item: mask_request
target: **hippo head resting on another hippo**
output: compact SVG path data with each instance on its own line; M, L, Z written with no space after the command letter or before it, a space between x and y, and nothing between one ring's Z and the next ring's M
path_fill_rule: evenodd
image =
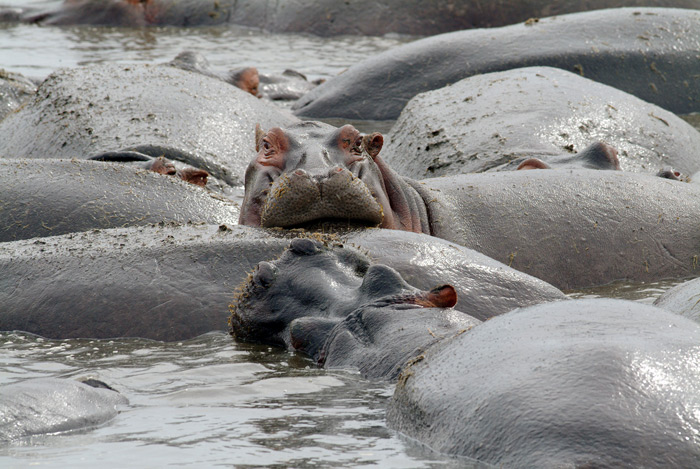
M276 226L288 228L312 222L332 220L353 222L357 224L419 232L429 232L425 205L416 191L380 160L379 153L383 144L383 137L379 132L364 136L349 124L340 128L316 122L304 122L283 130L276 127L264 133L258 126L256 130L256 149L258 153L247 169L245 179L245 194L239 222L244 225L270 227Z
M317 122L303 122L285 129L273 128L266 132L256 127L256 156L248 166L245 177L245 197L241 209L239 223L252 226L293 228L328 222L344 222L352 225L373 226L431 234L431 220L428 206L431 198L418 182L400 176L383 161L379 154L383 145L383 136L378 133L363 135L350 124L339 128ZM595 143L559 165L605 169L619 169L615 149L603 143ZM532 158L524 162L518 169L550 168L547 164Z
M374 334L373 327L358 327L364 322L388 323L385 318L395 317L400 321L409 321L411 311L424 313L423 318L436 314L440 315L439 324L426 323L433 334L427 333L425 328L420 328L426 339L433 342L447 323L453 331L455 321L463 330L480 322L451 308L456 304L457 296L453 286L443 285L428 291L422 291L411 286L393 269L385 265L370 263L368 258L356 250L340 246L329 247L309 238L292 239L289 249L277 260L272 262L260 262L255 270L237 291L235 300L231 306L230 332L238 340L259 342L288 347L308 354L320 364L324 364L323 348L328 344L327 338L337 336L339 330L351 330L344 324L353 318L354 332L366 338L362 342L365 347L377 350L384 347L370 347L380 341L371 338ZM395 376L406 360L394 359L387 370L375 370L372 375ZM366 361L366 354L354 360L331 365L358 366ZM412 350L420 341L412 337L403 339L410 347L401 350L401 358L407 349ZM349 351L361 352L359 348L351 346L347 339ZM347 361L349 356L335 353ZM367 334L362 334L358 329L367 329Z

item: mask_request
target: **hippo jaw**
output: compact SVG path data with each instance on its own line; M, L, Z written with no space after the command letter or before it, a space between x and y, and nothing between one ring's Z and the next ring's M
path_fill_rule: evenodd
M302 169L282 174L272 185L262 210L261 219L261 227L292 227L315 221L328 220L351 221L368 226L377 226L381 224L384 216L382 207L371 193L365 183L345 168L335 167L329 173L328 177L320 179L312 177L309 173Z

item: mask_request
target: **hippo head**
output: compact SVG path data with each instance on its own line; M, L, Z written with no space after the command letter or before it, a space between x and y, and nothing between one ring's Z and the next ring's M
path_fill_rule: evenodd
M370 265L369 259L357 250L339 245L329 246L309 238L293 239L289 247L277 261L260 262L252 274L237 290L234 301L231 305L230 332L237 340L267 343L300 350L312 356L319 350L331 329L354 312L368 307L393 310L429 307L450 308L456 304L456 292L452 286L444 285L427 292L411 287L393 268L378 264Z
M383 144L383 136L377 132L364 136L350 124L339 128L317 122L304 122L286 129L274 128L266 132L256 127L256 156L247 168L245 179L245 195L238 223L251 226L290 228L315 224L328 221L420 232L429 232L425 205L418 193L381 161L379 154Z

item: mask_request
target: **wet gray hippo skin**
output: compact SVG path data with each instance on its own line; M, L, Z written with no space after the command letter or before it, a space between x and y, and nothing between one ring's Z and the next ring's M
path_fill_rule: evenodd
M168 341L188 339L208 332L226 330L230 304L236 286L243 282L258 262L276 259L290 243L290 237L310 235L303 232L258 229L244 226L192 225L160 225L93 231L0 244L0 330L20 330L51 338L88 337L92 338L139 337ZM461 297L455 308L481 319L504 313L516 307L563 299L564 295L552 286L463 247L422 234L370 229L326 238L331 245L342 243L360 248L345 248L363 265L369 263L368 254L374 261L390 265L420 289L429 289L440 283L450 282ZM319 278L328 278L320 271Z
M178 222L235 223L238 213L238 205L206 190L172 177L160 175L148 170L83 160L0 159L0 242L106 228L136 226L161 222Z
M0 155L7 158L80 158L101 157L118 160L161 156L205 170L215 178L227 184L238 185L255 146L249 136L257 121L264 125L289 125L298 121L289 113L219 80L166 66L100 64L87 67L61 70L50 75L40 86L35 97L21 109L0 122Z
M654 304L655 305L686 317L700 323L700 279L694 279L681 284L667 291L656 300Z
M387 266L376 264L359 268L355 259L336 250L336 262L330 265L323 248L307 240L294 240L290 248L278 261L261 263L240 291L232 307L231 332L236 339L284 346L308 354L321 367L355 369L368 379L394 380L401 372L387 417L389 425L441 452L468 457L505 467L637 467L686 467L700 456L697 433L700 423L695 409L700 403L700 369L695 358L700 337L700 325L660 309L623 300L580 300L555 302L511 311L482 324L450 308L455 293L448 284L427 292L417 291Z
M329 80L300 99L294 106L298 115L313 118L336 117L377 120L396 119L407 102L418 93L442 87L473 75L529 66L551 66L582 74L588 78L617 88L676 113L685 114L700 110L700 63L697 59L697 52L700 48L700 12L694 10L629 8L604 10L560 16L500 28L456 32L424 39L388 50L353 66L339 76Z
M645 6L699 8L696 0L596 0L584 2L567 0L525 2L510 0L494 2L482 2L471 0L455 0L444 2L422 2L418 0L388 0L378 1L362 0L341 2L334 0L302 0L283 4L268 0L66 0L60 8L49 11L10 15L6 20L18 19L45 24L92 24L116 26L141 26L156 25L197 26L227 23L238 24L280 32L305 32L324 36L342 34L382 35L389 33L428 35L461 29L497 26L523 21L532 17L555 15L585 10L626 6Z
M73 431L102 424L114 418L118 413L118 406L129 404L128 400L106 384L94 379L76 381L71 379L37 378L0 386L0 442L7 442L34 435Z
M593 141L607 142L616 149L621 168L626 171L653 173L669 166L687 176L700 169L700 133L688 123L669 112L616 89L559 69L547 67L528 67L470 77L447 87L417 95L406 106L388 136L381 156L398 174L416 179L461 173L514 169L529 158L538 158L545 166L558 167L575 164L571 159ZM601 161L585 161L580 167L601 167Z
M616 279L647 280L696 275L700 266L700 190L697 185L640 174L617 171L575 170L548 170L469 174L416 181L398 176L381 158L382 136L376 133L363 136L351 126L337 128L317 123L304 123L285 130L277 128L258 135L258 154L246 171L246 192L238 221L243 225L288 228L330 219L393 229L426 233L468 247L561 288L573 288L604 284Z
M700 324L657 308L627 301L598 299L558 302L516 310L488 321L451 340L443 340L405 369L399 380L387 412L388 425L440 452L470 457L502 467L693 467L700 457L698 406L700 402L700 370L697 359Z
M407 284L397 271L383 264L370 264L368 260L347 249L330 249L310 239L295 239L278 261L261 262L246 282L237 290L235 300L231 307L230 332L237 340L267 343L305 352L326 367L351 367L359 369L367 378L395 379L404 364L446 334L452 335L481 323L477 319L451 308L457 301L456 290L450 285L442 285L427 291L420 290ZM359 326L354 332L364 344L387 340L391 343L391 347L360 348L333 334L340 327L352 329L353 325ZM329 336L343 347L343 353L324 345Z

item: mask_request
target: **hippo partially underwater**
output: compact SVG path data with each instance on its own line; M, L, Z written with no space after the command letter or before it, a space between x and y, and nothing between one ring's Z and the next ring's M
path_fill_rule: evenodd
M238 340L267 343L302 352L326 368L356 369L366 378L398 381L387 415L388 425L440 452L472 458L505 467L693 467L700 457L700 413L700 367L696 358L700 336L700 324L657 308L622 300L581 300L561 301L514 310L483 323L450 307L459 299L449 284L425 292L408 285L394 269L374 263L358 272L350 254L307 239L297 239L277 261L261 263L239 290L230 317L231 334ZM325 275L308 275L321 269Z
M115 26L200 26L226 24L238 24L279 32L304 32L323 36L345 34L381 35L389 33L427 35L468 28L505 25L535 17L562 14L577 11L624 6L646 6L698 8L696 0L591 0L584 2L565 0L545 1L541 0L524 2L513 0L494 2L481 2L470 0L453 0L445 2L428 2L416 0L360 0L348 1L326 0L300 0L282 3L270 0L65 0L60 7L44 11L8 12L6 19L53 25L85 24Z
M168 65L118 64L100 64L55 71L39 87L35 96L20 109L0 121L0 158L59 158L98 159L115 161L152 159L161 156L208 172L212 177L226 185L241 185L241 177L253 151L253 143L249 136L257 121L266 126L286 126L299 121L291 114L218 79L182 70Z
M188 339L208 332L225 330L234 289L257 263L278 257L289 244L290 238L311 236L301 231L266 230L244 226L191 224L187 225L159 224L129 228L102 230L0 243L0 331L18 330L58 339L78 337L100 338L139 337L168 341ZM457 308L484 320L517 307L564 299L564 294L544 282L519 272L476 252L446 241L415 233L370 229L321 237L333 245L344 244L361 248L349 249L358 271L369 265L370 259L390 265L419 287L428 288L440 279L450 282L462 298ZM323 272L305 273L325 278Z
M361 225L426 233L473 249L564 289L604 284L617 279L644 280L697 275L700 264L700 186L638 173L581 169L569 169L470 174L416 181L398 176L381 158L382 136L377 133L363 136L349 124L339 129L322 123L306 122L286 129L259 130L256 137L258 154L246 170L245 197L241 207L239 223L252 226L288 228L313 225L333 219Z
M417 179L462 173L514 169L533 157L541 161L527 163L547 167L575 166L576 154L596 140L613 144L620 167L615 162L589 161L584 163L585 167L653 173L668 167L689 176L700 169L700 133L689 124L672 113L619 90L560 69L548 67L527 67L469 77L447 87L417 95L406 106L387 137L388 141L381 157L401 175Z
M96 379L77 380L53 378L36 378L0 385L0 444L36 435L62 433L97 426L110 420L118 414L119 407L128 404L128 400L122 395L106 384Z
M684 114L700 111L700 63L697 52L700 48L700 11L683 9L641 8L619 8L544 18L502 28L461 31L421 39L380 53L352 66L343 73L327 81L300 99L294 106L298 115L308 118L338 117L371 120L396 119L407 102L418 93L443 87L469 76L529 66L550 66L581 74L585 77L624 91L675 113Z

